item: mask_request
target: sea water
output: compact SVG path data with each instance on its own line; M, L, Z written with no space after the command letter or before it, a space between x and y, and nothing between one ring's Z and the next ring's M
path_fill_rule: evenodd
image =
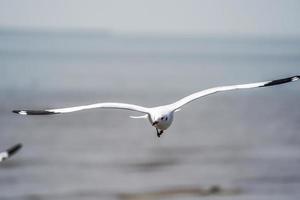
M224 195L214 194L205 198L232 199L300 199L300 81L274 87L220 93L202 98L187 105L175 115L174 123L161 138L157 138L155 129L145 119L130 119L128 115L138 115L138 113L119 110L97 109L62 115L48 116L22 116L11 113L12 109L37 109L58 108L104 102L118 102L131 103L149 107L168 104L194 92L217 86L247 83L277 79L300 74L300 40L291 38L195 37L108 34L88 33L62 33L2 31L0 35L0 148L4 149L17 142L22 142L25 146L18 154L0 166L0 199L15 200L21 199L34 200L124 199L128 195L194 188L205 189L215 185L225 191L238 190L237 194ZM198 199L200 194L169 194L166 191L164 196L152 196L151 199Z

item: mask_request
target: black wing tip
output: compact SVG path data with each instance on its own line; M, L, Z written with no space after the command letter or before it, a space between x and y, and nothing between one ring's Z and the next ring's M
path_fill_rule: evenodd
M58 114L58 113L50 111L44 110L13 110L12 112L17 114L24 115L45 115Z
M277 85L286 83L296 81L300 79L300 76L298 75L296 76L294 76L287 78L274 80L267 83L260 87L265 87Z
M6 150L8 151L6 151L9 156L11 156L20 150L22 147L23 146L22 143L19 143L13 146L8 149Z

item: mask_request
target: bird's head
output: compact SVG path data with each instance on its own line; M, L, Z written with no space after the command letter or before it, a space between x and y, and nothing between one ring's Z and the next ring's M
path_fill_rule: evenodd
M166 114L162 114L151 116L151 120L150 121L152 125L153 126L162 130L166 130L171 124L173 120L173 113L164 113Z
M154 126L158 124L160 124L164 121L168 120L168 117L166 116L159 116L155 118L151 121L153 121L152 124Z

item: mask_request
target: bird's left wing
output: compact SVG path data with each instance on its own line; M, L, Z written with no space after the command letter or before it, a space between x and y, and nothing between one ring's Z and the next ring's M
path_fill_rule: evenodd
M20 143L18 144L17 144L11 147L5 151L0 153L0 162L4 161L5 160L13 155L22 148L22 144Z
M265 87L277 85L291 82L296 81L300 79L300 76L294 76L292 77L281 79L270 81L261 82L246 84L238 85L224 86L207 89L199 92L194 93L188 96L183 98L176 102L170 105L172 109L172 110L176 110L183 106L184 105L199 98L212 94L219 92L227 91L231 90L242 89L248 89L252 88Z
M147 114L149 113L149 108L148 108L141 106L131 104L119 103L97 103L99 104L95 104L80 106L65 108L54 109L40 110L13 110L13 112L18 114L25 115L41 115L60 114L67 113L84 110L88 109L101 108L121 109L122 109L141 112Z

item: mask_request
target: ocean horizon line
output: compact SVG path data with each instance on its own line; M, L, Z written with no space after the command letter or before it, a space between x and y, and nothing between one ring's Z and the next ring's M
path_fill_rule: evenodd
M49 28L40 28L18 27L0 27L0 35L28 35L61 36L83 36L106 37L116 37L139 38L147 38L172 40L176 39L181 40L194 40L192 39L206 40L204 39L211 40L221 41L228 40L235 40L248 41L246 40L255 41L257 40L262 41L283 41L281 42L290 41L300 41L300 36L296 35L265 35L243 34L213 34L201 33L197 34L181 33L169 33L135 32L124 32L106 29L90 29L68 28L64 29L64 28L55 29Z

